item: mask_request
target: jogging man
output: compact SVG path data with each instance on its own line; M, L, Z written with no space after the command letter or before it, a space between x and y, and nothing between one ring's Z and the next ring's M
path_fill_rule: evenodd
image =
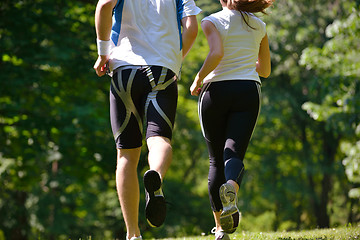
M110 113L112 130L116 144L117 154L116 182L118 195L127 230L127 240L133 240L142 239L138 223L139 199L140 194L137 173L137 167L141 152L144 124L146 133L146 139L149 152L148 159L150 170L144 174L144 184L146 191L146 217L149 224L154 227L162 226L166 215L166 208L164 196L161 188L162 182L172 160L172 152L171 141L178 96L177 83L180 73L182 60L186 55L192 46L198 31L196 15L202 11L195 5L194 0L99 0L95 11L95 23L97 38L98 58L94 66L97 76L104 76L108 70L112 76L110 91Z

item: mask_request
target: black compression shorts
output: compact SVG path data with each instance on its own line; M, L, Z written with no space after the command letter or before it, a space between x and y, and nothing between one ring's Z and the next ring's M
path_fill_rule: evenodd
M172 71L166 68L158 66L122 66L114 71L110 89L110 114L112 130L117 148L128 149L142 146L143 131L146 129L146 138L154 136L162 136L171 139L177 104L178 90L175 75ZM143 126L145 121L145 129Z

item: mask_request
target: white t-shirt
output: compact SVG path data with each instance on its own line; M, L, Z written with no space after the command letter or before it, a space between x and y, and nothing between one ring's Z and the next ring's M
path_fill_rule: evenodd
M248 15L248 22L255 30L248 27L242 18L241 13L235 10L230 10L224 6L223 10L204 18L202 21L208 21L212 22L220 34L223 42L224 51L224 55L218 66L210 73L205 78L203 83L227 80L253 80L261 83L258 73L256 71L256 63L258 56L260 44L266 33L266 26L264 22L252 14ZM247 16L244 14L246 19Z
M188 16L200 14L201 9L196 6L194 0L119 0L114 8L113 21L113 25L111 34L112 46L110 56L110 70L113 70L120 66L129 65L156 65L165 67L171 70L178 76L181 68L182 56L181 19Z

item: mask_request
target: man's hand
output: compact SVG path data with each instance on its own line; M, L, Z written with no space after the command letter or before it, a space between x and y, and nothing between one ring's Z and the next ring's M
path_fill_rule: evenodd
M93 68L95 69L97 75L100 77L106 74L107 68L106 64L108 63L109 57L108 55L100 55L102 56L98 56L98 58L96 62L95 63Z

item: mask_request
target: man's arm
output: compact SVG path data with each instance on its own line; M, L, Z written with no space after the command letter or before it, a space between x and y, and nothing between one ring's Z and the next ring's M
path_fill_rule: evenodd
M110 41L110 37L112 24L112 12L117 2L117 0L99 0L97 6L96 5L95 18L95 25L97 37L97 41ZM105 70L104 66L107 62L109 58L109 55L101 55L99 54L98 58L94 66L94 68L98 76L103 76L106 72L106 68ZM101 43L99 44L104 44L105 43Z
M117 0L99 0L97 6L96 5L95 18L95 25L97 37L100 40L110 40L110 36L112 24L112 12L117 2Z
M186 17L181 20L182 28L182 46L183 58L185 58L185 57L190 50L197 36L198 31L198 27L197 20L195 15L191 15Z

